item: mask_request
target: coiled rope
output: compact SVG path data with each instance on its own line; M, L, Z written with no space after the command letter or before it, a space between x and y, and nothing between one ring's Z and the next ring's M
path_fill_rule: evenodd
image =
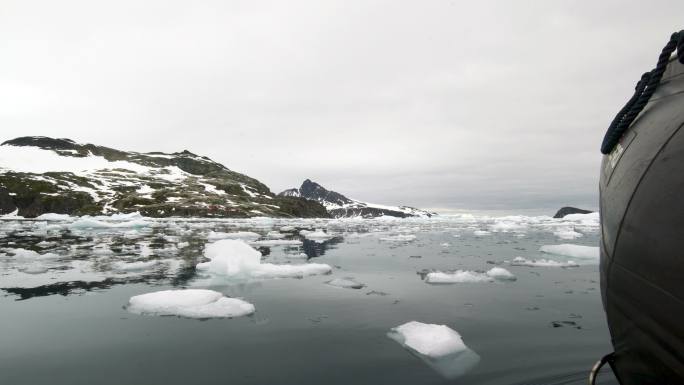
M635 119L644 108L659 85L668 63L671 55L676 49L678 53L678 59L680 63L684 64L684 30L672 34L669 41L662 50L657 63L656 67L652 70L643 74L636 86L634 94L627 103L618 113L611 123L603 139L601 147L601 153L605 154L609 154Z

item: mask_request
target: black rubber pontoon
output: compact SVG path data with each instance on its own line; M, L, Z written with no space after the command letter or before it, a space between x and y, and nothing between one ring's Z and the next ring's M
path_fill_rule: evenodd
M602 297L615 352L602 361L610 365L622 385L684 384L684 130L684 66L680 61L684 61L684 32L674 34L661 55L660 66L643 76L630 103L619 113L606 136L602 147L603 157L600 180L601 242L601 261L600 268ZM679 58L670 55L678 48Z

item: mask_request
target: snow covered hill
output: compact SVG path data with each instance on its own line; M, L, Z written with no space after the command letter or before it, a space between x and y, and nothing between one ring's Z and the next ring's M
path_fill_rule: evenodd
M22 137L4 142L0 147L0 214L16 213L25 217L34 217L48 212L78 215L125 213L138 211L145 216L156 217L178 216L233 217L273 216L278 217L329 217L325 208L319 204L302 198L276 196L262 182L233 171L210 159L187 151L172 153L151 152L147 153L130 152L89 144L80 144L68 139L57 139L45 137Z
M347 217L358 217L369 218L385 216L400 217L400 218L411 217L430 217L437 214L407 206L388 206L363 202L348 198L342 194L332 191L326 189L317 183L308 179L303 182L300 188L294 188L286 190L278 194L280 197L301 197L322 204L332 216L336 218Z

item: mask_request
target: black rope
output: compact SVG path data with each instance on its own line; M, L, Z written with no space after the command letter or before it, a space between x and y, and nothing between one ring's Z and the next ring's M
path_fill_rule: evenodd
M662 50L655 68L649 72L645 73L635 87L635 92L632 97L616 116L611 123L604 137L601 147L602 154L609 154L635 119L646 105L657 88L664 73L672 53L677 49L679 62L684 64L684 31L673 33L669 41Z

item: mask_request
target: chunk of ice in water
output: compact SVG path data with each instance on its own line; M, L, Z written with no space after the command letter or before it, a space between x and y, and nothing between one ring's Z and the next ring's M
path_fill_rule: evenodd
M40 215L35 218L36 220L57 221L67 221L74 218L67 214L47 213L45 213Z
M570 244L561 244L557 245L547 245L541 246L540 251L544 253L583 259L594 260L598 261L600 252L599 251L599 247Z
M224 297L222 293L210 290L198 289L188 289L184 290L164 290L131 297L126 307L129 312L144 315L172 315L189 318L226 318L244 316L254 313L255 309L254 305L241 299Z
M398 235L392 235L385 237L381 237L380 239L381 241L392 242L411 242L415 240L416 236L412 234L400 234Z
M506 269L499 267L494 267L492 268L486 272L486 275L497 280L512 281L518 280L516 276Z
M560 230L553 232L555 236L561 239L570 240L579 238L583 236L583 234L573 230L574 229L560 229Z
M506 269L498 267L494 267L484 273L465 270L459 270L450 273L441 271L431 272L426 275L426 282L434 284L469 283L480 282L490 282L495 280L506 281L515 281L517 278Z
M307 239L312 240L317 242L321 242L325 241L334 237L334 236L328 233L327 233L321 229L316 229L315 231L303 230L300 231L300 235L304 236Z
M235 240L225 239L206 245L204 255L211 261L198 264L197 269L225 276L249 278L271 278L302 277L312 275L329 274L332 269L328 264L281 264L261 263L261 253L250 246L242 240Z
M366 286L365 285L365 284L360 283L353 280L354 279L346 278L336 278L332 280L325 283L329 284L328 285L340 288L355 289L360 289Z
M569 267L578 267L579 265L572 261L562 262L545 259L533 260L529 260L522 257L517 257L513 259L513 261L509 262L511 266L516 266L539 267L560 267L564 268Z
M459 333L445 325L428 324L415 321L411 321L390 330L387 335L439 373L449 379L460 377L478 364L480 360L479 355L466 346Z
M254 241L261 237L258 233L246 231L235 232L229 233L221 232L217 232L211 231L208 235L208 240L212 241L216 240L229 239L238 239L249 240Z
M141 261L127 262L119 261L112 264L113 269L118 271L131 272L147 270L152 268L160 264L162 262L155 260L149 261Z

